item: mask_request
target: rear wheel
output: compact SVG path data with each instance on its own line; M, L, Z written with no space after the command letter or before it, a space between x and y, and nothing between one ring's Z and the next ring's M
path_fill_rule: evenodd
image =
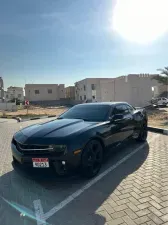
M81 162L81 171L83 176L89 178L91 178L97 175L100 170L102 164L103 156L103 148L101 144L98 140L92 140L88 142L88 143L85 147L83 151Z
M147 125L147 121L144 121L141 127L139 134L135 139L137 141L143 142L146 141L148 134Z

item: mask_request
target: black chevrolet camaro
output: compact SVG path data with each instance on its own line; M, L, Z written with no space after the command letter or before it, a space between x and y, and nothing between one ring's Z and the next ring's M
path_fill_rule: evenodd
M147 117L145 109L139 108L135 108L124 102L110 102L106 103L96 103L80 104L73 107L61 115L56 119L45 123L32 125L17 132L14 136L11 144L13 159L13 163L16 165L20 165L24 168L33 168L33 170L53 169L59 176L64 175L73 169L78 168L84 176L89 177L89 178L95 176L99 171L101 167L104 154L107 148L114 149L112 148L129 138L139 141L145 141L147 137Z

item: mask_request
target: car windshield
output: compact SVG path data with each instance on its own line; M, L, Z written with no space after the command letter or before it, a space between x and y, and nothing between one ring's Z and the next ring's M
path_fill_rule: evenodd
M108 112L109 114L110 106L108 105L100 105L94 104L96 105L91 105L87 104L89 105L78 105L73 107L69 110L60 116L58 119L82 119L86 121L105 121L107 118Z

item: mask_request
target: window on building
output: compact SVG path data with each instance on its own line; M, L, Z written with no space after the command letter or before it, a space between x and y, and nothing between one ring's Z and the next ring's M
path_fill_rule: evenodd
M92 96L92 99L95 99L95 96Z
M6 98L8 98L8 95L6 95Z
M48 89L48 94L52 94L52 89Z
M82 100L82 96L80 96L80 100Z
M40 91L39 90L35 90L35 94L40 94Z
M97 89L96 88L95 84L91 84L91 89L93 90Z
M84 95L84 100L86 100L86 95Z
M18 98L21 98L23 96L20 94L18 94Z
M86 91L86 86L84 84L84 91Z

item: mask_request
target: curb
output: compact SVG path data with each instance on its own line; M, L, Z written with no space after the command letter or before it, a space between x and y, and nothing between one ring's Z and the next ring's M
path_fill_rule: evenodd
M14 119L18 120L19 117L11 117L5 116L1 116L0 119L2 118L3 119Z
M168 135L168 129L164 129L155 127L148 127L148 131L159 133L163 134Z

